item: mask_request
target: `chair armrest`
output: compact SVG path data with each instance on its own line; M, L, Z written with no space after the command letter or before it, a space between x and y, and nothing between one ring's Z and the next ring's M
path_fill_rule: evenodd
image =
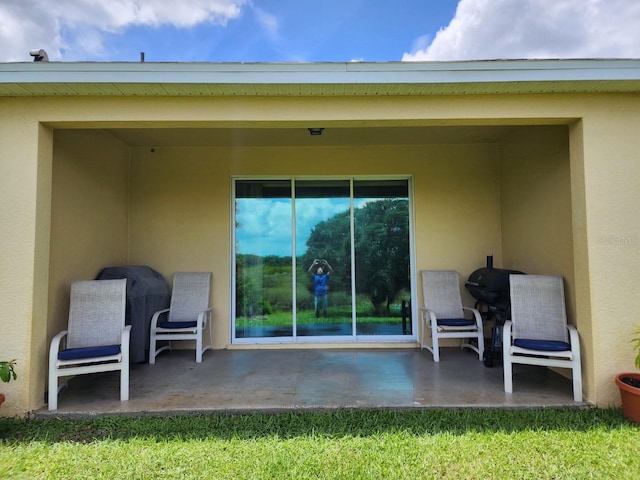
M132 326L130 325L125 325L121 335L121 348L126 345L128 349L128 347L130 340L131 330Z
M435 325L437 324L437 319L436 315L434 311L424 307L419 307L419 309L422 315L422 319L425 320L428 315L429 323Z
M580 355L580 346L579 335L576 327L572 325L568 324L567 327L568 330L572 354L578 356L578 362Z
M463 307L463 311L467 311L472 312L473 315L477 326L480 330L483 326L483 320L479 310L469 307Z
M122 357L122 361L124 365L129 365L130 357L130 337L132 325L126 325L121 334L121 342L120 349Z
M161 310L160 310L154 313L152 317L150 328L151 330L155 330L157 327L157 323L160 316L161 315L169 312L169 308Z
M512 322L511 320L506 320L503 326L502 339L502 348L505 349L511 346L512 340L511 338Z
M49 358L49 362L50 368L56 368L52 366L54 366L57 360L58 352L59 354L61 344L63 344L66 336L68 332L67 330L63 330L53 337L50 345Z
M212 312L212 308L211 307L199 313L197 321L199 326L203 329L206 324L208 320L209 321L211 317Z

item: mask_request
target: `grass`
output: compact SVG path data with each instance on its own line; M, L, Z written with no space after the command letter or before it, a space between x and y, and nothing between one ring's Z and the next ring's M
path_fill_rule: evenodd
M620 409L551 409L517 410L437 409L414 411L343 411L328 413L298 413L125 418L109 417L78 421L48 419L28 420L0 418L0 479L141 479L174 478L221 479L366 479L440 478L489 479L640 478L640 427L623 420Z

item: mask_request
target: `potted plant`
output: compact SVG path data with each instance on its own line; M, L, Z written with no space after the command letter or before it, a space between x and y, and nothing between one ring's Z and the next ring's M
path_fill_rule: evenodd
M0 361L0 379L3 382L8 382L17 378L17 373L16 375L15 369L16 359L9 361ZM0 406L5 400L5 395L2 393L0 393Z
M627 372L616 375L615 382L620 390L623 412L624 417L631 421L640 423L640 372ZM636 352L635 363L636 368L640 371L640 326L635 330L635 337L631 341Z

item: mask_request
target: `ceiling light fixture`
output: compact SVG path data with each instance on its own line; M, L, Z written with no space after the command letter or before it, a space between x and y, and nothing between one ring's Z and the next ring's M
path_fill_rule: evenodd
M318 136L322 135L324 128L308 128L309 132L311 136Z

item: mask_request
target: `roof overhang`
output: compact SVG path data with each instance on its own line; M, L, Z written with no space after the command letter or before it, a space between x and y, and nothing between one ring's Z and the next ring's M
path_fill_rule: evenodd
M467 95L566 93L640 93L640 59L585 60L506 60L451 62L327 63L78 63L43 62L0 64L0 96L334 96Z

